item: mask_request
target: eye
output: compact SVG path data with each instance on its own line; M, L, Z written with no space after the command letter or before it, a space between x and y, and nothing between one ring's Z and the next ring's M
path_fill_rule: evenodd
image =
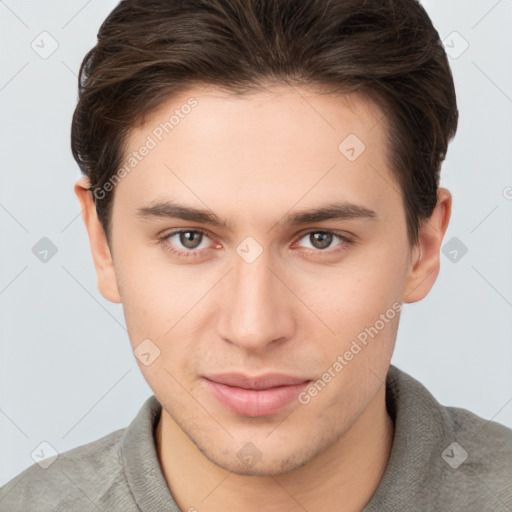
M180 231L172 234L172 236L168 236L169 241L174 237L178 236L177 240L181 244L187 249L198 249L202 240L205 235L203 232L197 231Z
M181 230L177 230L167 234L159 240L160 242L165 249L170 252L185 257L199 255L200 250L203 249L208 248L208 244L202 247L201 244L208 235L205 231L194 229L196 230L189 229Z
M339 233L331 231L310 231L304 235L301 239L305 239L312 245L308 248L314 249L321 252L330 252L332 251L326 251L332 244L333 240L338 239L342 241L334 247L339 247L332 252L334 252L341 250L348 244L352 243L352 240L345 236Z

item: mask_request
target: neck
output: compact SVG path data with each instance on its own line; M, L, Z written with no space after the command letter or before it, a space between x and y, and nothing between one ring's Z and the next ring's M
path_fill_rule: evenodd
M274 476L253 476L237 475L217 466L207 459L163 409L156 431L157 452L164 476L175 500L182 511L217 512L239 508L249 512L321 510L326 511L360 512L369 501L376 490L384 474L389 458L393 441L394 427L385 407L385 385L383 384L363 413L343 436L305 465L285 474Z

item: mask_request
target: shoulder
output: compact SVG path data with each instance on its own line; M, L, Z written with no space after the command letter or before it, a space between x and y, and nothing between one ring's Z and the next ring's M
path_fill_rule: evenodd
M417 380L395 367L391 367L388 377L388 404L397 423L395 439L397 447L392 470L406 480L415 480L414 492L410 493L417 503L423 503L427 506L436 505L436 510L457 510L478 511L482 510L505 511L512 510L512 429L495 421L487 420L464 408L443 405Z
M443 434L438 450L434 453L439 484L435 503L449 510L462 510L471 511L492 510L496 512L507 512L512 510L512 430L504 425L491 420L487 420L466 409L439 405L440 416L443 420Z
M508 507L512 507L512 429L492 420L487 420L466 409L455 407L442 406L447 418L447 423L453 435L453 442L445 448L442 454L443 459L448 465L450 469L457 470L461 469L468 483L472 484L473 488L486 488L498 496L503 496Z
M77 510L84 511L104 509L106 505L112 504L113 497L119 498L115 506L122 506L124 498L129 492L124 474L120 445L120 441L125 429L120 429L92 442L77 447L57 455L53 461L48 458L32 465L0 488L0 510L12 512L36 512ZM132 510L127 502L123 510Z

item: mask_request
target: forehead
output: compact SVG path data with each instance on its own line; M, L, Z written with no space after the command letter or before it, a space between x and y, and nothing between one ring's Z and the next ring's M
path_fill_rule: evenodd
M276 122L283 124L289 121L288 131L293 132L293 122L300 118L314 129L320 126L323 130L337 131L343 128L342 123L349 124L363 134L377 124L385 123L385 118L376 101L372 101L367 94L357 93L329 92L329 88L324 85L296 86L282 84L268 85L261 89L237 93L220 89L210 84L206 84L178 92L165 101L147 117L144 124L131 133L135 136L140 131L147 132L149 128L157 125L159 121L169 119L168 113L176 112L180 116L180 121L190 117L188 124L207 130L211 136L231 120L247 116L262 123L258 125L244 123L235 128L241 135L276 126ZM173 130L179 131L181 123L175 119ZM195 106L190 110L187 105L195 99ZM219 115L226 123L219 124ZM306 125L300 126L307 134Z
M182 91L167 100L129 134L123 164L149 143L151 147L116 188L123 189L135 203L165 195L186 200L190 203L215 202L214 193L222 192L222 201L217 202L218 207L228 199L233 208L253 204L255 208L280 204L290 207L306 198L310 204L320 204L328 194L330 199L377 205L392 196L395 202L397 186L392 184L394 178L388 168L386 120L376 103L359 94L329 94L322 88L278 85L240 95L207 86L200 86Z
M287 139L296 140L298 144L308 138L311 142L306 148L319 142L315 133L325 139L326 144L331 143L335 145L348 130L371 143L384 142L379 140L386 130L386 119L376 102L369 99L368 94L354 93L330 92L326 85L295 86L282 84L268 85L261 89L237 93L220 89L210 84L204 84L175 93L149 114L145 116L144 123L131 131L127 139L128 147L135 145L150 133L160 144L167 139L190 135L217 141L228 135L232 143L245 137L254 137L254 146L260 141L262 132L271 133L280 142Z

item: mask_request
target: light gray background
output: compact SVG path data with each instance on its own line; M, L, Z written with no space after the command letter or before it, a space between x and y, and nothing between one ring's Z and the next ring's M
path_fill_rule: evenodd
M151 391L140 372L128 342L121 306L108 303L97 291L93 264L73 185L80 174L69 149L70 121L77 97L77 72L83 56L95 43L98 27L117 2L109 0L32 1L0 0L0 68L1 154L0 218L2 238L0 286L0 486L34 462L30 454L44 440L61 452L127 426ZM484 417L512 427L512 69L511 0L431 0L424 3L451 54L450 61L456 82L461 123L444 165L441 184L451 190L454 200L452 219L444 243L456 236L469 250L454 263L444 254L439 278L428 298L404 309L393 363L424 383L441 403L467 408ZM57 254L44 264L31 251L40 238L47 237L59 248ZM60 46L45 60L31 48L33 40L41 52L51 49L49 36L39 36L46 30Z

